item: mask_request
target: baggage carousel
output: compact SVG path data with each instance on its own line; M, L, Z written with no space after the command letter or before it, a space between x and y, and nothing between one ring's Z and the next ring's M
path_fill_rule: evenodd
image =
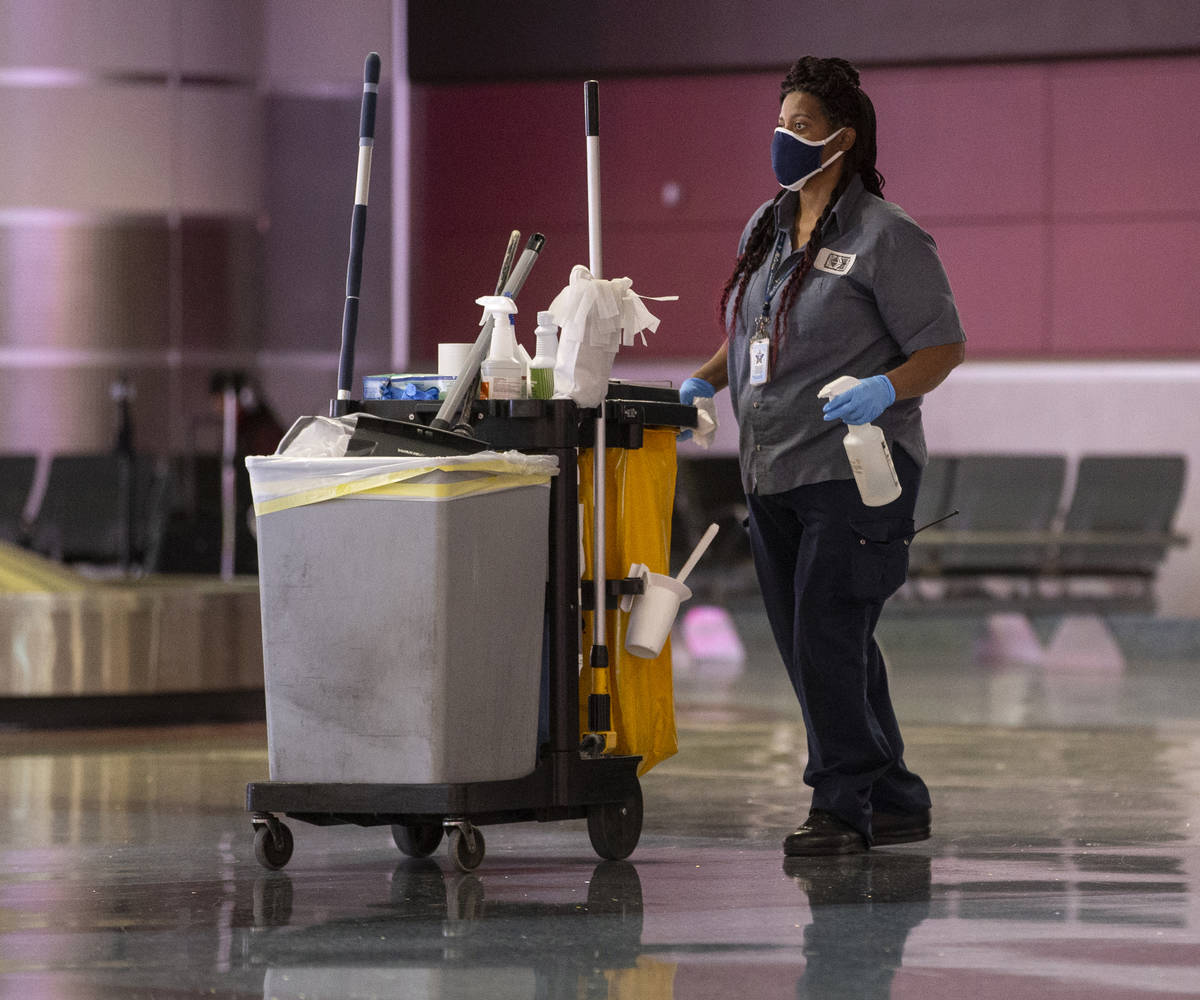
M12 545L0 542L0 726L39 727L169 723L262 718L264 713L260 606L257 576L222 578L198 575L96 576L72 570Z

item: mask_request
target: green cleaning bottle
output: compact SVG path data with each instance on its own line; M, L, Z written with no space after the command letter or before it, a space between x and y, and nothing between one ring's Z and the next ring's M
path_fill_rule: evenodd
M540 311L537 316L538 324L535 330L536 344L535 355L530 364L531 386L531 394L532 398L551 399L554 392L554 373L557 351L557 327L554 322L554 314L548 311Z

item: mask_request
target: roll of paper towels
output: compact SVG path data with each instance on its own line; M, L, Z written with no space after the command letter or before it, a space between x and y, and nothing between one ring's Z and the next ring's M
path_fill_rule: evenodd
M438 375L458 376L474 344L470 343L438 343Z

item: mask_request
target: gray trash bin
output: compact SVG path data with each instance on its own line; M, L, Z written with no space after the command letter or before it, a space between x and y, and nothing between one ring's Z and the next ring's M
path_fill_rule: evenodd
M276 456L248 458L257 522L270 776L275 781L358 783L453 783L518 778L534 770L548 545L549 482L558 464L554 457L484 452L444 458L299 458Z

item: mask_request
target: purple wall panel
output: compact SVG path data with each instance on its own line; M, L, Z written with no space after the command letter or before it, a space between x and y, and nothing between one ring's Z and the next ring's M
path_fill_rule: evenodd
M1196 357L1200 352L1195 320L1200 310L1200 220L1171 222L1145 221L1057 225L1055 242L1053 352L1057 355L1142 357L1167 355Z
M493 292L510 231L522 230L522 245L537 230L547 235L547 245L521 296L520 331L532 331L535 315L566 282L570 266L587 255L582 88L545 84L495 84L483 86L414 87L412 98L412 267L410 366L428 367L435 360L437 342L475 340L481 311L473 299Z
M1049 122L1045 66L954 67L920 70L874 70L863 73L863 85L876 107L879 138L879 164L887 182L884 193L928 228L935 218L1029 218L1046 210Z
M1200 60L1176 58L1060 65L1052 69L1054 185L1054 303L1050 351L1057 355L1108 356L1196 356L1200 349L1193 327L1200 303L1196 274L1200 271L1200 149L1195 123L1195 100L1200 91Z
M654 80L621 80L600 84L602 178L605 222L629 222L668 227L685 222L719 222L736 226L735 240L750 213L778 190L770 165L770 142L778 117L778 77L759 74L727 77L683 77Z
M585 197L582 89L563 84L494 84L483 86L413 87L411 137L414 226L443 223L456 228L473 228L481 222L512 219L507 228L525 228L521 218L534 212L543 228L577 220L577 207Z
M1200 158L1190 117L1200 86L1200 58L1166 59L867 70L863 80L880 113L880 165L888 179L887 192L937 238L968 330L970 357L1115 356L1196 356L1188 318L1198 312L1195 276L1200 232ZM582 80L414 87L413 168L413 359L432 360L438 340L467 339L477 327L476 296L492 290L508 232L545 232L547 248L523 293L519 330L526 341L537 311L566 283L572 264L588 262ZM630 276L646 294L678 293L682 301L657 307L664 326L649 348L652 357L707 356L713 344L713 309L746 217L775 190L767 150L776 115L777 74L752 74L600 81L602 205L605 273Z
M1044 353L1048 346L1048 310L1051 276L1041 252L1046 243L1046 227L1039 222L1002 225L938 225L930 227L948 273L968 341L968 351L973 358L1034 356Z
M1190 0L1068 0L1032 4L1027 0L941 0L935 3L906 0L841 0L835 5L777 0L741 0L737 4L697 3L692 0L607 0L597 3L527 0L520 4L497 4L492 0L407 0L410 72L419 81L492 80L512 77L568 79L590 75L656 75L721 73L784 66L804 52L841 55L860 65L937 65L1064 58L1098 58L1131 53L1196 52L1200 47L1200 5ZM502 35L503 55L497 58L497 35Z
M1117 213L1129 217L1135 213L1200 213L1200 134L1196 108L1200 95L1200 59L1174 58L1060 65L1053 70L1054 150L1054 212L1071 217L1081 213Z

